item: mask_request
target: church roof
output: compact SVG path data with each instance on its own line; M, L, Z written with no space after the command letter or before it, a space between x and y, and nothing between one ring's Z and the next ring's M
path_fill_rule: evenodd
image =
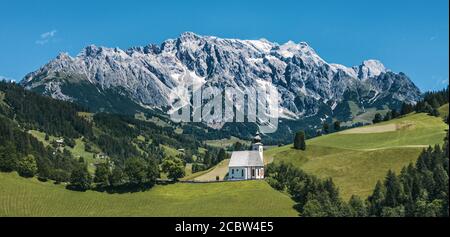
M253 139L254 142L261 142L261 138L260 135L256 135Z
M262 159L260 155L259 151L234 151L232 154L231 159L229 163L229 167L235 167L254 166L264 166Z

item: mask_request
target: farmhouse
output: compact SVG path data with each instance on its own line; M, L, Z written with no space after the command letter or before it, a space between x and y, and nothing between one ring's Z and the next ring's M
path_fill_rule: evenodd
M241 180L260 179L264 179L264 169L263 146L259 133L257 133L253 140L252 147L252 151L236 151L232 153L231 159L229 163L228 176L228 180Z

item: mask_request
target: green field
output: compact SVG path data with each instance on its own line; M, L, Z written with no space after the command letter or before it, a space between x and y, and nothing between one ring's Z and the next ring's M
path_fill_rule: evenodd
M159 145L162 147L166 156L175 157L176 157L181 154L183 153L174 148L166 145L161 145L163 144Z
M207 140L206 143L207 145L222 148L226 148L226 147L234 145L237 142L241 142L239 143L243 144L247 146L250 145L251 142L246 140L243 140L232 136L229 138L225 139L211 140Z
M257 217L272 216L298 216L297 212L292 208L294 203L288 196L273 189L264 181L227 182L222 183L192 184L180 183L162 186L157 186L147 191L134 193L116 194L99 193L94 191L78 192L65 189L63 185L56 185L50 182L41 182L35 179L25 179L14 173L0 173L0 216L253 216Z
M399 172L403 166L415 161L423 148L429 145L442 144L448 126L443 122L442 118L429 116L425 114L412 114L401 118L365 127L352 129L307 140L307 151L294 150L291 145L271 149L265 152L265 157L269 163L273 161L277 162L282 161L290 162L308 172L323 178L331 176L339 188L344 199L348 199L353 193L365 197L371 193L377 180L382 180L389 169Z

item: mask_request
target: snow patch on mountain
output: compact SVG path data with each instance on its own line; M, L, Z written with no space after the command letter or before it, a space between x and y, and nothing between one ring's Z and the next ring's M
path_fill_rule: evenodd
M368 107L384 99L390 103L395 101L416 102L420 96L420 90L403 74L397 74L390 71L378 60L366 60L360 65L349 67L339 64L330 64L324 60L305 42L297 43L290 41L280 45L264 39L256 40L225 39L212 36L201 36L191 32L185 32L175 39L168 39L160 45L150 44L146 46L134 47L125 50L92 45L86 47L74 58L63 52L41 68L26 75L21 84L30 90L43 85L46 93L56 98L66 100L79 100L84 98L72 98L65 95L62 89L63 83L76 83L87 82L96 87L99 92L110 88L123 90L135 102L145 107L160 108L168 108L173 111L190 103L188 91L190 85L222 88L231 87L244 92L248 87L263 86L277 89L279 97L267 97L271 101L279 101L279 115L291 118L311 117L326 105L332 112L350 91L361 101L366 101Z

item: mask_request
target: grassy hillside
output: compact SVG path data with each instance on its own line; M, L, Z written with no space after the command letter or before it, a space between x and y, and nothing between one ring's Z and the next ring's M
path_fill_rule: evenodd
M438 109L438 110L441 117L444 118L448 116L449 112L449 105L448 103L443 105Z
M62 185L58 185L48 182L41 182L35 179L25 179L14 173L0 173L0 216L296 216L297 212L292 208L295 203L286 195L274 190L264 181L235 182L198 184L186 184L180 183L171 185L157 186L145 192L118 194L110 194L91 191L83 192L76 192L65 189Z
M291 162L306 171L321 177L331 177L340 189L343 198L348 199L353 193L365 197L370 194L377 180L383 179L389 169L399 172L403 166L415 161L423 148L429 145L442 144L445 136L445 131L448 127L441 118L429 116L425 114L412 114L402 118L368 126L348 130L307 140L307 151L294 150L291 145L271 149L264 153L267 161L282 161Z
M443 143L443 138L445 135L445 129L449 127L443 122L441 118L429 116L425 114L422 113L418 114L413 114L400 118L374 125L357 128L316 138L309 141L309 144L314 145L352 149L371 149L408 146L416 146Z

